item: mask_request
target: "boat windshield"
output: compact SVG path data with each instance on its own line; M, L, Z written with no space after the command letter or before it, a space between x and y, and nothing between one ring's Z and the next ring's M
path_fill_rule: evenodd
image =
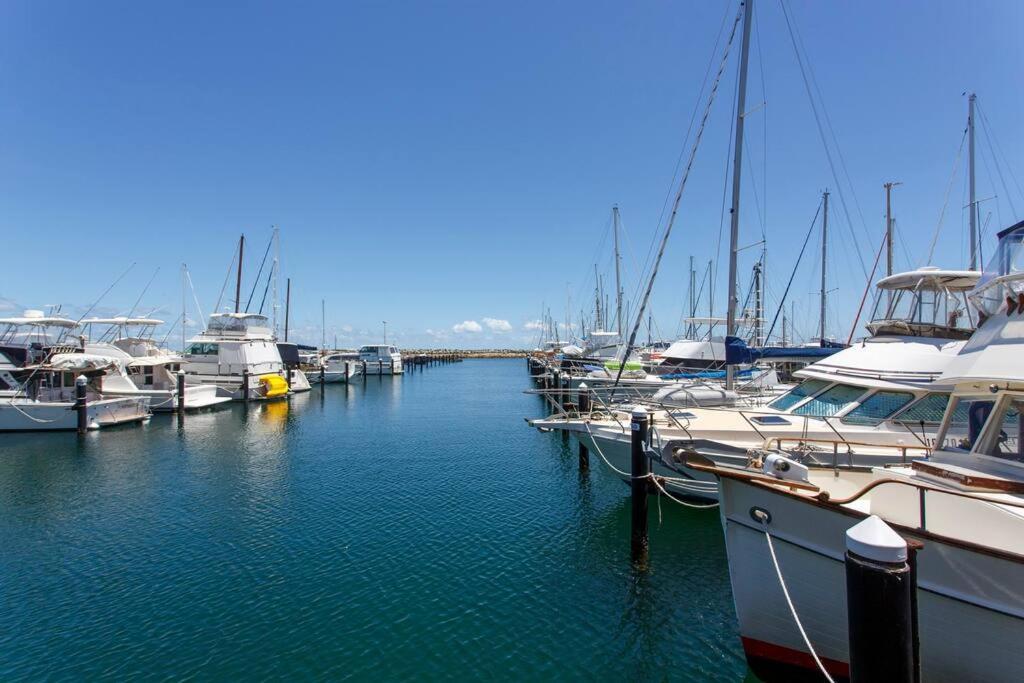
M799 406L792 411L794 415L798 415L814 417L828 417L838 414L857 401L865 391L864 388L841 384L837 384L819 394L809 401Z
M1024 400L1017 399L1011 402L999 418L998 431L992 434L978 450L983 454L1016 462L1024 462L1024 440L1022 430L1024 423L1021 419L1021 414L1024 409Z
M817 393L826 387L828 383L824 381L816 379L809 379L804 381L793 389L769 404L770 407L780 411L785 411L807 398Z
M1024 221L999 233L999 242L995 253L988 263L975 289L970 295L972 303L987 316L996 315L1005 304L1008 297L1016 299L1024 292L1024 281L1017 279L1001 281L1004 276L1024 273Z
M954 396L947 411L952 410L952 414L948 420L948 425L941 431L936 440L944 449L961 452L969 452L974 447L991 412L995 403L990 394L989 396ZM965 425L967 429L965 434L962 429ZM952 429L956 433L949 433Z
M841 420L845 423L863 425L877 425L894 414L914 399L914 394L908 392L886 391L877 391L864 400Z
M874 335L881 332L900 333L909 333L914 329L923 327L962 331L969 334L974 328L974 324L968 303L966 291L957 292L942 288L923 288L895 289L889 297L885 291L879 292L869 328Z

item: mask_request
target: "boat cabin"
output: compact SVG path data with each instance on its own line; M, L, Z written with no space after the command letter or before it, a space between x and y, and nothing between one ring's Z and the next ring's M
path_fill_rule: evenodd
M981 272L966 270L944 270L929 266L917 270L888 276L877 283L875 308L867 327L873 336L891 335L904 336L917 336L964 340L970 337L976 326L977 320L966 296L978 283Z

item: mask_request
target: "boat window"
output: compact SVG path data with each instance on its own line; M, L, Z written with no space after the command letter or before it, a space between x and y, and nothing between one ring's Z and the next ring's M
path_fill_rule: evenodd
M790 391L769 404L769 407L782 411L787 410L804 399L818 392L828 384L824 381L815 379L810 379L803 382Z
M906 409L898 417L898 421L910 424L918 424L922 423L933 425L941 423L944 414L950 398L949 394L934 394L929 394Z
M789 420L777 415L763 415L752 417L751 420L757 424L764 425L787 425L791 424Z
M994 405L994 401L989 398L964 398L957 398L950 424L950 429L948 433L940 434L940 442L945 449L966 452L970 451L980 435L983 427Z
M998 432L984 452L988 455L1018 462L1024 462L1024 441L1022 431L1024 424L1021 419L1021 413L1024 409L1024 401L1017 400L1012 402L1002 416Z
M832 416L840 412L856 401L864 392L863 388L840 384L837 384L818 395L806 403L794 409L793 414L805 416L820 417L827 417Z
M192 355L218 355L218 343L213 343L197 342L192 344L186 349L186 353Z
M914 395L908 392L878 391L871 395L842 419L844 423L868 425L875 425L894 414L913 400Z

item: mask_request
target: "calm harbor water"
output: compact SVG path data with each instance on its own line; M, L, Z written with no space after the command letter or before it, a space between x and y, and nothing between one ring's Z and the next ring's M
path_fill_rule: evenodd
M188 417L184 430L169 416L155 416L148 425L95 432L80 440L73 434L0 434L0 679L235 678L406 678L743 680L747 675L737 634L717 512L684 510L672 504L652 505L651 568L640 574L630 567L628 490L595 461L589 476L577 473L575 443L527 428L522 418L543 413L521 360L474 360L352 386L331 386L275 404L243 406Z

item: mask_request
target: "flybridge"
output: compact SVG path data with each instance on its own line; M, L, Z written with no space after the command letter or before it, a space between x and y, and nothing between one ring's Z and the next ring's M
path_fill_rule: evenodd
M273 335L267 316L254 313L220 313L211 315L204 335L240 337L255 339L261 338L272 339Z

